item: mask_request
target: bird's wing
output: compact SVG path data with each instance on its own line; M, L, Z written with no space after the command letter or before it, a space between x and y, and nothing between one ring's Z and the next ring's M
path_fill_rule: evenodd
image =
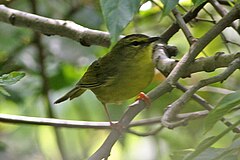
M77 86L82 87L80 88L91 89L96 88L102 86L106 86L110 84L111 84L114 79L117 72L117 66L108 61L112 59L110 57L108 58L104 57L95 61L91 64L86 72L79 82L78 81Z

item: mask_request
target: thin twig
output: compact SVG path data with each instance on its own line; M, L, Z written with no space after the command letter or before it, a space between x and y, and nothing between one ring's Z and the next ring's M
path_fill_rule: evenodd
M174 15L178 24L182 30L184 34L187 39L189 44L192 45L196 40L191 33L186 24L179 11L175 8L172 10L172 12Z
M127 132L135 135L144 137L152 135L156 135L158 133L165 128L162 126L158 127L158 128L148 132L142 133L135 131L132 129L128 128Z
M198 95L197 94L193 94L191 98L194 100L206 109L206 110L211 111L214 107L211 105L204 99ZM225 117L221 118L221 120L225 125L229 127L232 126L232 123L225 118L223 118ZM184 92L188 91L187 90L187 88L178 83L177 82L176 87ZM233 132L240 133L240 129L239 127L235 127L233 130Z
M221 4L216 0L211 0L209 1L218 13L223 17L228 14L227 10L224 9L222 5L221 7ZM232 28L238 32L239 33L237 24L233 22L232 21L231 27L232 25Z
M171 25L167 30L162 33L160 37L161 37L163 42L167 43L172 36L179 31L180 27L179 27L178 23L175 23ZM208 2L206 1L204 2L203 3L192 10L191 10L183 16L183 18L185 22L186 23L190 22L193 18L194 19L197 15Z
M211 23L215 24L216 22L217 21L211 20L210 20L202 18L195 18L195 21L198 21Z
M167 127L170 128L174 128L175 126L179 126L179 123L182 123L181 124L188 120L189 119L183 119L179 121L175 122L173 121L178 117L177 115L185 104L187 103L197 90L207 85L218 82L221 82L228 78L236 69L240 68L240 58L238 58L232 62L229 66L230 67L226 68L224 72L216 76L203 80L199 81L196 85L194 85L187 90L181 97L170 105L169 106L165 112L162 118L162 124Z
M213 21L215 25L216 23L216 21L212 14L213 13L208 12L208 10L204 8L204 10L209 16ZM221 33L220 35L224 43L225 41L226 43L226 39L227 39L224 34L225 33ZM231 52L229 46L225 43L224 44L227 49L230 54Z
M4 123L15 124L22 124L39 125L43 125L52 126L60 128L60 127L71 128L93 129L111 129L109 122L101 122L87 121L71 120L67 120L52 118L35 117L27 116L14 115L6 114L1 114L0 112L0 122ZM127 127L133 127L149 125L160 124L161 122L161 118L163 117L153 117L155 118L151 118L139 120L131 122L131 124ZM180 115L181 118L185 118L189 117L193 119L194 119L194 114L196 115L200 115L197 119L202 117L199 112L191 112L193 113L181 114ZM117 121L113 121L113 123L117 123Z
M109 122L99 122L87 121L67 120L52 118L33 117L29 116L12 115L8 114L0 114L0 122L12 124L23 124L40 125L44 125L58 127L73 128L92 129L111 129ZM161 123L161 117L154 117L156 118L145 119L132 122L129 126L129 127L133 127L140 126L157 124ZM117 121L113 121L113 123L117 123Z
M191 47L189 52L182 57L182 58L176 66L169 75L166 80L170 85L170 86L174 86L175 84L184 72L189 68L189 64L194 61L195 57L215 38L216 37L227 27L235 20L240 18L240 4L238 4L225 16L214 26L202 37L195 43Z
M226 39L225 42L228 43L235 45L239 47L240 47L240 44Z
M230 63L235 59L240 57L240 53L230 54L226 54L219 52L221 53L216 53L215 56L205 58L201 58L196 60L190 65L188 70L194 69L196 71L201 68L206 71L213 71L215 67L221 67L218 65L224 64L224 61L227 62L225 67L229 66ZM160 72L161 72L167 77L168 75L175 66L177 62L167 57L168 53L165 47L167 46L158 44L159 45L155 46L153 59L154 58L156 61L156 66ZM209 111L215 108L208 103L203 99L203 98L196 94L195 94L190 98L192 98L206 109ZM176 87L186 93L187 89L187 88L178 83L177 82ZM224 118L220 119L225 125L230 126L233 124ZM240 133L240 128L235 127L233 131L237 133ZM190 73L186 73L185 76L190 75ZM231 56L233 57L228 57Z
M222 41L223 39L223 42L229 54L230 52L231 54L231 52L230 48L227 43L227 39L225 35L222 33L220 34Z
M83 128L102 129L110 129L110 127L109 122L96 122L82 121L70 120L66 120L51 118L34 117L26 116L13 115L5 114L0 114L0 122L16 124L22 124L41 125L45 125L57 127L76 128Z
M214 24L216 24L216 22L215 18L214 18L212 13L210 13L207 9L203 8L203 11L210 17Z

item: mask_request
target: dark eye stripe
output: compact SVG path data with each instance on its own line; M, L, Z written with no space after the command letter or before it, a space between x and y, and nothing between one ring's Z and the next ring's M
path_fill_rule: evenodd
M141 44L141 43L137 41L133 41L132 43L131 41L131 45L132 45L136 46Z
M144 42L142 41L134 41L129 44L135 46L136 46L144 44Z

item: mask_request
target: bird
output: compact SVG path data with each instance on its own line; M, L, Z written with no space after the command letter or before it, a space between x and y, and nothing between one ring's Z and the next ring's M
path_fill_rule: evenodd
M109 121L112 126L111 119L106 105L110 103L118 103L129 99L138 95L139 94L138 98L147 100L149 98L141 91L145 88L150 84L153 78L154 74L154 64L152 59L153 47L154 47L153 43L160 39L160 37L150 37L146 35L142 34L132 34L126 36L118 41L107 54L100 58L96 60L90 65L85 73L78 82L73 89L72 89L63 96L55 101L54 104L60 103L68 99L72 100L73 99L80 96L87 90L91 90L95 94L97 98L103 105Z

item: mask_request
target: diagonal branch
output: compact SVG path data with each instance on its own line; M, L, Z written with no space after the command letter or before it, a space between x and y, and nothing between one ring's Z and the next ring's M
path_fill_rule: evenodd
M193 19L196 18L196 17L198 14L208 2L209 1L207 1L203 2L203 3L192 10L191 10L183 16L183 20L187 23ZM180 27L177 23L175 23L171 25L166 31L161 34L161 37L164 42L167 43L172 36L173 35L179 31Z
M225 16L214 26L202 37L195 43L191 47L189 52L182 57L182 58L173 70L169 75L167 79L168 83L172 86L174 86L177 81L185 71L188 67L190 63L194 61L195 57L218 35L234 21L240 18L240 4L238 4Z
M0 21L14 25L18 26L29 27L35 30L43 33L49 35L58 35L70 38L79 42L85 45L89 45L93 44L105 46L109 46L109 37L107 33L88 29L69 21L55 20L31 14L11 9L4 6L0 4ZM171 91L176 84L180 77L182 77L188 65L192 63L195 58L207 44L211 41L228 26L235 20L240 17L240 5L236 5L228 14L213 27L210 31L191 47L189 53L185 54L181 60L172 71L167 79L155 89L148 94L152 101L159 97L167 92ZM113 129L103 144L90 158L90 160L99 159L105 158L109 156L112 147L123 133L126 131L124 130L121 131ZM145 104L141 101L137 101L136 103L132 104L122 117L119 123L124 127L127 128L135 116L139 113L145 108ZM178 26L177 30L180 28Z
M207 102L207 101L198 95L197 94L193 94L192 97L193 101L194 100L202 106L207 110L209 111L213 109L214 107L208 103ZM225 125L229 127L233 125L232 122L231 122L225 118L223 117L221 120ZM176 87L184 92L188 91L187 90L187 88L178 83L177 83ZM240 133L240 129L239 127L235 127L233 130L233 132L238 133Z
M179 121L175 121L175 119L178 119L178 114L182 108L190 99L199 89L210 84L218 82L221 82L228 78L235 70L240 68L240 58L238 58L234 60L224 72L216 76L206 79L200 81L195 85L194 85L185 92L180 98L170 105L169 106L165 112L162 119L162 124L167 127L170 128L174 128L174 127L179 125L179 123L183 123L189 119L183 119Z
M211 0L209 1L211 4L215 9L222 17L226 15L227 13L227 12L221 5L217 0ZM237 24L236 23L232 23L231 25L233 29L237 31L239 33Z
M185 54L183 57L173 70L169 75L166 80L161 83L160 85L150 92L149 91L148 95L152 102L153 101L159 97L167 92L171 91L174 86L185 71L188 67L188 66L203 49L210 42L236 19L240 18L240 5L237 5L224 17L211 29L191 47L189 53ZM103 159L109 157L111 150L112 147L120 137L125 131L124 130L120 131L115 129L113 129L102 145L100 147L89 159L90 160L96 160ZM123 128L127 128L127 127L134 117L139 113L145 108L144 102L141 101L137 101L129 107L129 108L122 117L119 123Z
M174 15L178 24L182 30L184 34L187 39L189 44L192 45L196 40L191 33L186 24L180 13L177 9L178 8L174 8L172 11L172 12Z

